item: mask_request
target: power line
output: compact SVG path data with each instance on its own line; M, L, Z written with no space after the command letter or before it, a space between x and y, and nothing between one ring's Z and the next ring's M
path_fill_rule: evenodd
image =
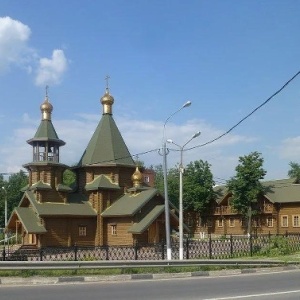
M266 104L282 91L284 89L288 86L288 84L292 82L300 73L300 71L299 71L291 78L279 89L268 98L261 104L253 110L247 115L238 122L228 130L224 133L217 137L203 144L198 145L190 148L185 149L185 151L191 150L197 148L205 146L214 142L220 139L231 132L234 129L258 110Z

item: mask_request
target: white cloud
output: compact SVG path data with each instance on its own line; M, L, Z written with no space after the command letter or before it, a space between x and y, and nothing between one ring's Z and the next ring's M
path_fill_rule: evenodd
M55 49L53 51L51 59L47 58L40 58L39 61L39 65L37 71L37 75L35 81L36 85L40 86L42 85L43 86L49 84L59 84L61 81L62 77L66 71L68 66L68 63L63 50Z
M299 161L300 143L300 136L292 138L288 138L282 141L280 146L279 147L279 153L281 157L292 161Z
M3 73L11 68L11 66L16 66L25 70L29 74L36 74L35 81L36 85L40 85L44 86L48 84L54 85L60 83L64 74L67 70L68 65L68 61L63 50L57 49L53 50L51 58L39 57L38 52L28 45L31 33L31 29L25 24L17 20L15 20L7 16L8 17L0 17L0 72Z
M157 150L149 153L144 153L150 150L161 148L162 142L162 133L163 123L150 120L135 120L131 118L114 116L116 123L132 156L139 153L139 159L145 162L146 166L162 164L162 157L158 154ZM58 135L60 139L64 140L67 144L60 150L60 161L71 166L78 162L94 131L102 115L94 114L76 115L76 119L70 120L56 120L54 115L52 121ZM231 176L239 158L228 154L223 154L226 147L235 147L240 144L249 144L253 139L242 136L230 134L209 146L196 148L185 152L183 160L185 165L192 161L201 159L206 160L212 165L213 175L227 179ZM22 164L32 161L32 152L29 145L25 141L32 138L37 128L40 121L36 119L31 119L29 115L24 114L22 128L14 131L13 135L6 145L0 149L0 169L6 172L18 171ZM201 130L203 133L189 144L190 147L196 146L216 137L220 134L220 130L214 128L208 124L200 120L192 120L194 121L178 125L170 122L166 130L167 138L170 138L180 145L184 144L195 132ZM168 166L173 168L180 159L179 151L170 151L168 158ZM176 149L170 143L169 148Z
M21 21L14 20L7 16L8 17L0 17L0 71L4 71L8 69L10 65L16 64L17 65L22 65L29 60L29 56L31 56L31 49L27 45L31 32L30 28L26 25L20 22Z

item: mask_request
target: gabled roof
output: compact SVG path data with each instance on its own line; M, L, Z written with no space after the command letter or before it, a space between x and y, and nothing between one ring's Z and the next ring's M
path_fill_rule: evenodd
M137 212L156 195L159 194L158 190L154 189L155 188L150 188L150 189L136 193L130 193L126 194L120 198L102 213L103 218L104 217L123 216L131 216L135 214Z
M261 182L265 190L264 196L272 203L283 203L300 202L300 184L296 183L296 178L289 178L285 179L266 181ZM213 189L217 195L216 200L219 204L225 197L230 192L225 185L221 186L218 186Z
M162 205L158 205L153 208L144 218L137 223L135 223L129 228L128 232L136 234L140 234L144 232L153 222L158 216L164 212L164 209L165 207L163 203Z
M41 180L37 182L30 187L29 190L50 190L52 189L50 185L51 184L47 184L43 182Z
M118 190L120 189L119 185L112 182L111 181L108 177L102 174L101 175L96 177L92 182L86 184L85 189L88 191L102 189L114 190Z
M30 191L26 191L20 203L20 206L26 197L29 200L33 208L39 216L48 216L52 215L63 216L97 216L96 212L87 200L86 196L79 194L72 193L68 195L68 203L63 203L49 202L39 203L36 199L34 193Z
M38 217L31 208L27 207L17 207L14 212L16 213L19 219L22 223L27 233L46 233L47 231L43 225L41 223Z
M300 184L296 183L296 180L293 178L288 178L290 179L286 179L270 181L263 182L263 185L266 190L265 195L265 197L269 199L272 203L285 203L300 202Z
M61 145L65 145L65 142L59 139L51 120L42 120L39 126L35 135L32 139L28 140L27 143L31 144L35 141L52 141L56 143Z
M62 184L58 184L56 189L58 190L56 191L63 192L71 192L72 190L72 188L66 185Z
M111 114L104 114L101 119L94 133L77 166L77 167L93 165L103 165L107 166L112 165L120 165L135 166L135 164L113 118Z

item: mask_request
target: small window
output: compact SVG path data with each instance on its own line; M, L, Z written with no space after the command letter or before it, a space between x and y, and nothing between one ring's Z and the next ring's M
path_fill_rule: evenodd
M292 216L293 218L293 227L300 227L300 216L298 215L294 215Z
M79 226L79 236L83 237L86 236L87 232L87 230L86 226Z
M273 219L270 215L268 218L267 216L267 227L273 227Z
M148 176L144 176L144 181L145 183L149 183L150 181L150 177Z
M111 234L113 235L117 235L117 225L115 224L113 225L111 225Z
M231 217L230 219L229 217L229 227L235 227L235 219Z
M289 216L285 215L281 217L281 226L284 227L288 227L288 217Z
M218 227L223 227L223 223L224 223L222 218L219 218L218 221Z

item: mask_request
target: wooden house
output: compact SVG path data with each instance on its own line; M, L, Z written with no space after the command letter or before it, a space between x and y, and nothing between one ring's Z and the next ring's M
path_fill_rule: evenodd
M254 234L275 234L296 233L300 233L300 184L294 179L284 179L278 180L262 182L265 192L261 195L257 201L255 209L259 212L252 218L252 225L251 232ZM216 195L216 200L211 203L210 211L207 215L200 216L194 213L191 218L195 221L191 230L195 236L203 237L208 234L223 235L243 235L247 233L247 221L231 206L232 193L224 186L218 186L214 188ZM187 224L190 221L186 220ZM188 219L188 212L186 215Z

